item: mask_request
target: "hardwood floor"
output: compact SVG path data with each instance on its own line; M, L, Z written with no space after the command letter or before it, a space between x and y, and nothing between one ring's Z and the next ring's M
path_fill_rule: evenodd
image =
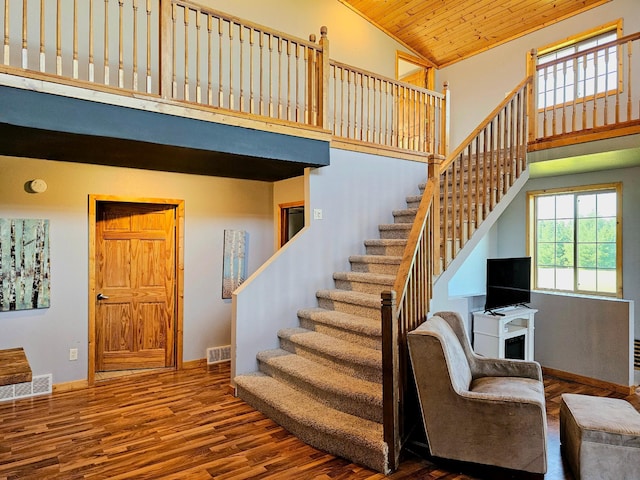
M176 372L165 372L126 377L102 383L90 388L0 403L0 479L206 479L229 480L252 479L380 479L384 476L317 450L305 444L231 394L229 386L229 365L223 364L210 371L200 368ZM434 461L408 453L399 470L387 478L394 479L516 479L541 478L516 472L440 460ZM549 471L544 478L554 480L572 479L560 458L558 423L560 394L566 392L621 397L612 392L552 378L545 378L549 426ZM640 411L640 395L626 397Z

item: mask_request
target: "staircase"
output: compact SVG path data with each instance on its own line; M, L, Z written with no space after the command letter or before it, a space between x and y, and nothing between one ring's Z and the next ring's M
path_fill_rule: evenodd
M381 472L386 472L388 450L383 438L381 328L380 319L381 291L392 289L421 195L407 196L407 208L393 212L394 224L379 225L380 239L364 240L365 254L350 256L351 271L333 273L335 289L317 291L318 307L298 310L299 328L284 329L278 332L280 348L258 353L259 372L235 377L238 396L286 428L304 441L318 448Z

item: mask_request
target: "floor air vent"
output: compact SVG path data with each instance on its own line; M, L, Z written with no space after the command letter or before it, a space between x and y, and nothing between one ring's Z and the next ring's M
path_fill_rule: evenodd
M45 375L33 376L31 382L20 383L10 385L0 386L0 401L20 399L44 394L48 394L52 392L52 374L47 374Z
M213 347L207 349L207 364L210 365L230 360L230 346L222 346L220 347Z

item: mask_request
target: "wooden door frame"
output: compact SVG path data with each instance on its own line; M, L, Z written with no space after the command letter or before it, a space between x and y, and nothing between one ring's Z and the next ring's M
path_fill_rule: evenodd
M88 203L89 239L89 277L88 300L88 373L87 380L89 387L95 384L96 325L96 267L95 263L96 247L96 229L97 225L96 216L98 203L106 202L152 204L172 206L176 212L175 237L175 250L176 254L175 263L176 268L175 277L176 298L174 315L175 369L180 370L183 366L183 334L184 268L184 200L118 196L90 194Z
M298 201L280 204L278 206L279 209L278 214L278 229L279 235L277 248L281 247L287 242L283 242L284 237L286 237L285 227L288 227L288 222L284 220L285 212L290 208L301 207L305 207L305 202L303 200Z

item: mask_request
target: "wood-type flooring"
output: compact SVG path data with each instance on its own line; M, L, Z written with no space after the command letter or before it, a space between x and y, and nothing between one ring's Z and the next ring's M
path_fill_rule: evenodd
M386 478L380 474L317 450L305 444L231 393L228 363L208 371L203 368L131 376L98 384L90 388L0 403L0 479L187 479L191 480L294 479L344 479L369 480ZM552 480L573 479L560 456L558 422L560 395L566 392L618 397L622 396L609 391L547 377L545 383L549 424L549 471L544 477L499 469L429 458L419 447L406 454L398 471L387 477L394 480L407 479L463 480L472 479L518 479L541 478ZM640 411L640 395L625 397Z

